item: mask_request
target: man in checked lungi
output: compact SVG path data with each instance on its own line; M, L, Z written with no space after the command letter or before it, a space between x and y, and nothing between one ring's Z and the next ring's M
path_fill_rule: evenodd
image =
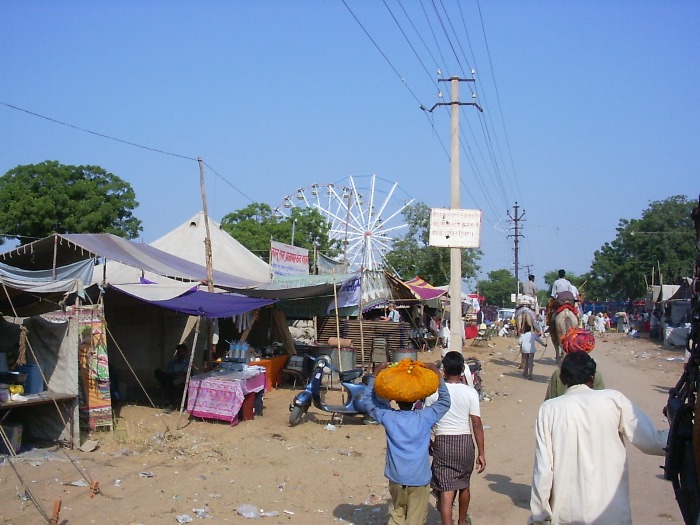
M442 360L444 380L450 393L451 405L449 410L436 424L433 428L434 437L431 444L432 456L432 476L431 486L437 494L437 506L443 525L453 525L452 507L456 496L458 501L459 525L471 525L471 519L468 513L470 498L470 479L476 462L477 473L483 472L486 466L483 427L480 416L479 396L474 388L463 382L465 362L461 352L449 351ZM426 398L426 406L435 401L437 395Z

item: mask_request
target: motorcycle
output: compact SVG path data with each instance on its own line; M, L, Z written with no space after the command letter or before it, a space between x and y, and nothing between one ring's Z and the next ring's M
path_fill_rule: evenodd
M307 356L315 362L314 369L304 390L298 393L291 403L289 408L290 412L289 421L290 426L295 426L301 423L311 404L320 410L334 414L351 415L364 415L363 411L359 405L359 401L367 387L366 382L360 383L352 382L363 375L363 369L355 369L341 372L332 365L330 356L322 355L317 357ZM341 384L344 389L347 400L344 405L332 405L326 404L321 395L322 383L326 367L339 375Z
M465 358L465 365L467 365L470 373L471 373L473 386L476 390L479 395L480 400L483 396L482 385L482 380L480 374L482 367L481 362L475 357ZM463 377L463 382L468 384L466 377Z

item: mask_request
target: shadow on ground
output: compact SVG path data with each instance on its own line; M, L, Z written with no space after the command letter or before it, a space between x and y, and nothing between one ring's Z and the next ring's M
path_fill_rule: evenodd
M334 517L349 523L359 525L382 525L386 524L388 519L389 503L377 503L365 502L360 504L342 504L337 506L333 513ZM439 525L442 523L438 512L434 506L430 504L427 519L424 525Z
M514 505L520 508L529 509L530 494L531 486L525 484L513 482L509 476L494 474L488 474L484 477L488 483L489 488L493 491L504 495L510 497Z

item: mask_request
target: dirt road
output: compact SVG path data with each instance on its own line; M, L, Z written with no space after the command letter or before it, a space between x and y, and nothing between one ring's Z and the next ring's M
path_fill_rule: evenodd
M233 428L224 423L182 418L186 426L177 430L178 415L140 406L123 406L113 434L99 433L94 436L101 444L94 452L40 450L15 462L14 468L6 464L0 467L0 523L17 525L48 523L25 495L23 480L44 512L50 513L55 500L62 500L61 523L77 525L175 524L189 516L194 524L209 517L207 523L251 523L236 511L246 504L276 515L262 516L253 520L265 524L297 524L350 523L368 525L386 522L388 487L383 474L385 438L382 427L364 425L348 417L342 425L312 407L306 423L292 429L287 425L288 405L295 393L287 386L266 394L264 415ZM476 525L526 524L534 453L534 421L554 365L552 346L536 358L533 382L523 379L517 371L516 339L496 338L489 347L465 347L464 355L475 355L484 362L483 378L488 397L482 404L482 419L486 427L487 470L473 477L471 514ZM650 414L661 429L667 426L662 414L667 389L677 381L682 368L681 349L666 349L648 341L612 334L599 341L593 353L608 387L619 389ZM634 524L683 523L669 482L663 481L660 468L664 458L647 456L628 446ZM91 499L89 487L79 486L98 480L101 493ZM440 524L437 512L431 508L428 525ZM439 354L423 353L420 359L439 360Z

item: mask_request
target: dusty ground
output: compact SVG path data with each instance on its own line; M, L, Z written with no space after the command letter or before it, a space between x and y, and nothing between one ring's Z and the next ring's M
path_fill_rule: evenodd
M27 498L20 477L49 518L55 501L61 500L60 524L173 524L191 517L193 524L207 519L209 523L251 523L236 511L244 504L277 515L258 517L255 521L271 524L353 523L359 525L384 523L387 513L388 484L383 476L385 440L382 427L364 425L348 417L342 425L312 407L306 423L292 429L287 424L288 406L295 393L288 386L266 394L264 415L233 428L224 423L183 418L178 430L178 415L140 406L122 406L114 433L98 433L91 437L100 443L95 452L40 450L0 467L0 524L39 524L49 522ZM534 450L534 421L554 365L552 346L536 355L534 381L526 381L518 374L515 339L495 338L488 347L465 347L465 356L475 355L483 362L483 378L487 399L482 404L482 419L486 427L487 471L473 477L471 514L476 525L526 524ZM603 373L607 387L621 390L653 417L660 429L668 426L661 413L667 390L680 378L682 349L664 348L650 341L611 334L599 341L593 355ZM670 483L661 478L662 457L645 456L631 446L629 450L634 524L682 523ZM92 480L99 481L100 494L92 498L87 485ZM427 524L439 524L438 512L431 508ZM420 359L437 361L439 354L423 353Z

